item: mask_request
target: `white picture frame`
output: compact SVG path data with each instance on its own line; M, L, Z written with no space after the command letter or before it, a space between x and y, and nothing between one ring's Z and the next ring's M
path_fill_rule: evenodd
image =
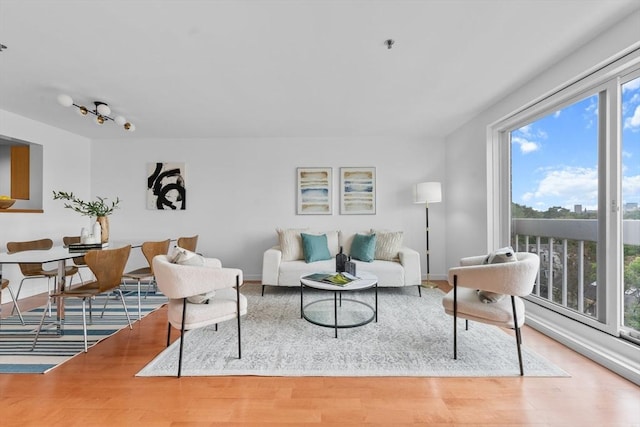
M298 215L332 215L333 211L332 172L332 168L328 167L299 167L297 170L297 207L296 211Z
M376 167L340 167L340 213L343 215L372 215L376 214Z

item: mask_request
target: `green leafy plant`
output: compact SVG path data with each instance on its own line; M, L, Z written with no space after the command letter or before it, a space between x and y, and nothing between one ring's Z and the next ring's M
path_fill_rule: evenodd
M64 207L71 209L83 215L98 217L111 215L115 209L117 209L120 202L119 198L109 203L107 198L99 197L94 201L86 202L77 198L72 192L69 193L61 191L53 191L53 200L65 200L71 203L64 203Z

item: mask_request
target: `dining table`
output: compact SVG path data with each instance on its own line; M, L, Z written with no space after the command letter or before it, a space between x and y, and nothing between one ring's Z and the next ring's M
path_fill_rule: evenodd
M11 264L32 264L57 263L57 273L55 287L55 292L59 292L65 290L66 282L65 269L67 260L84 255L86 251L69 250L68 246L56 245L49 249L45 250L33 250L10 253L4 252L0 253L0 265ZM64 335L64 298L57 298L56 311L56 319L47 326L56 326L56 334L60 335ZM133 248L138 248L142 246L143 240L137 240L135 241L110 241L108 246L104 249L112 249L124 246L129 245Z

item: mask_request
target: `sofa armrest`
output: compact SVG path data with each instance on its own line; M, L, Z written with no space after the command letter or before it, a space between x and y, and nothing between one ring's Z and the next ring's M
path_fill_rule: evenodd
M262 285L278 285L279 279L279 272L280 266L282 259L282 252L279 246L275 246L266 250L263 255L262 276Z
M420 285L422 282L421 270L420 255L416 250L406 247L402 247L399 251L399 259L404 269L405 279L405 286Z

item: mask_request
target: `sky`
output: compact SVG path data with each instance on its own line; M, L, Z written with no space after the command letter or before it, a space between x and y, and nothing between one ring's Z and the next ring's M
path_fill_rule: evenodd
M558 206L573 210L575 205L582 205L583 209L597 210L597 178L598 94L583 99L518 129L511 133L512 149L512 201L545 212L549 207ZM621 129L622 135L623 195L623 203L640 203L640 77L623 84Z

